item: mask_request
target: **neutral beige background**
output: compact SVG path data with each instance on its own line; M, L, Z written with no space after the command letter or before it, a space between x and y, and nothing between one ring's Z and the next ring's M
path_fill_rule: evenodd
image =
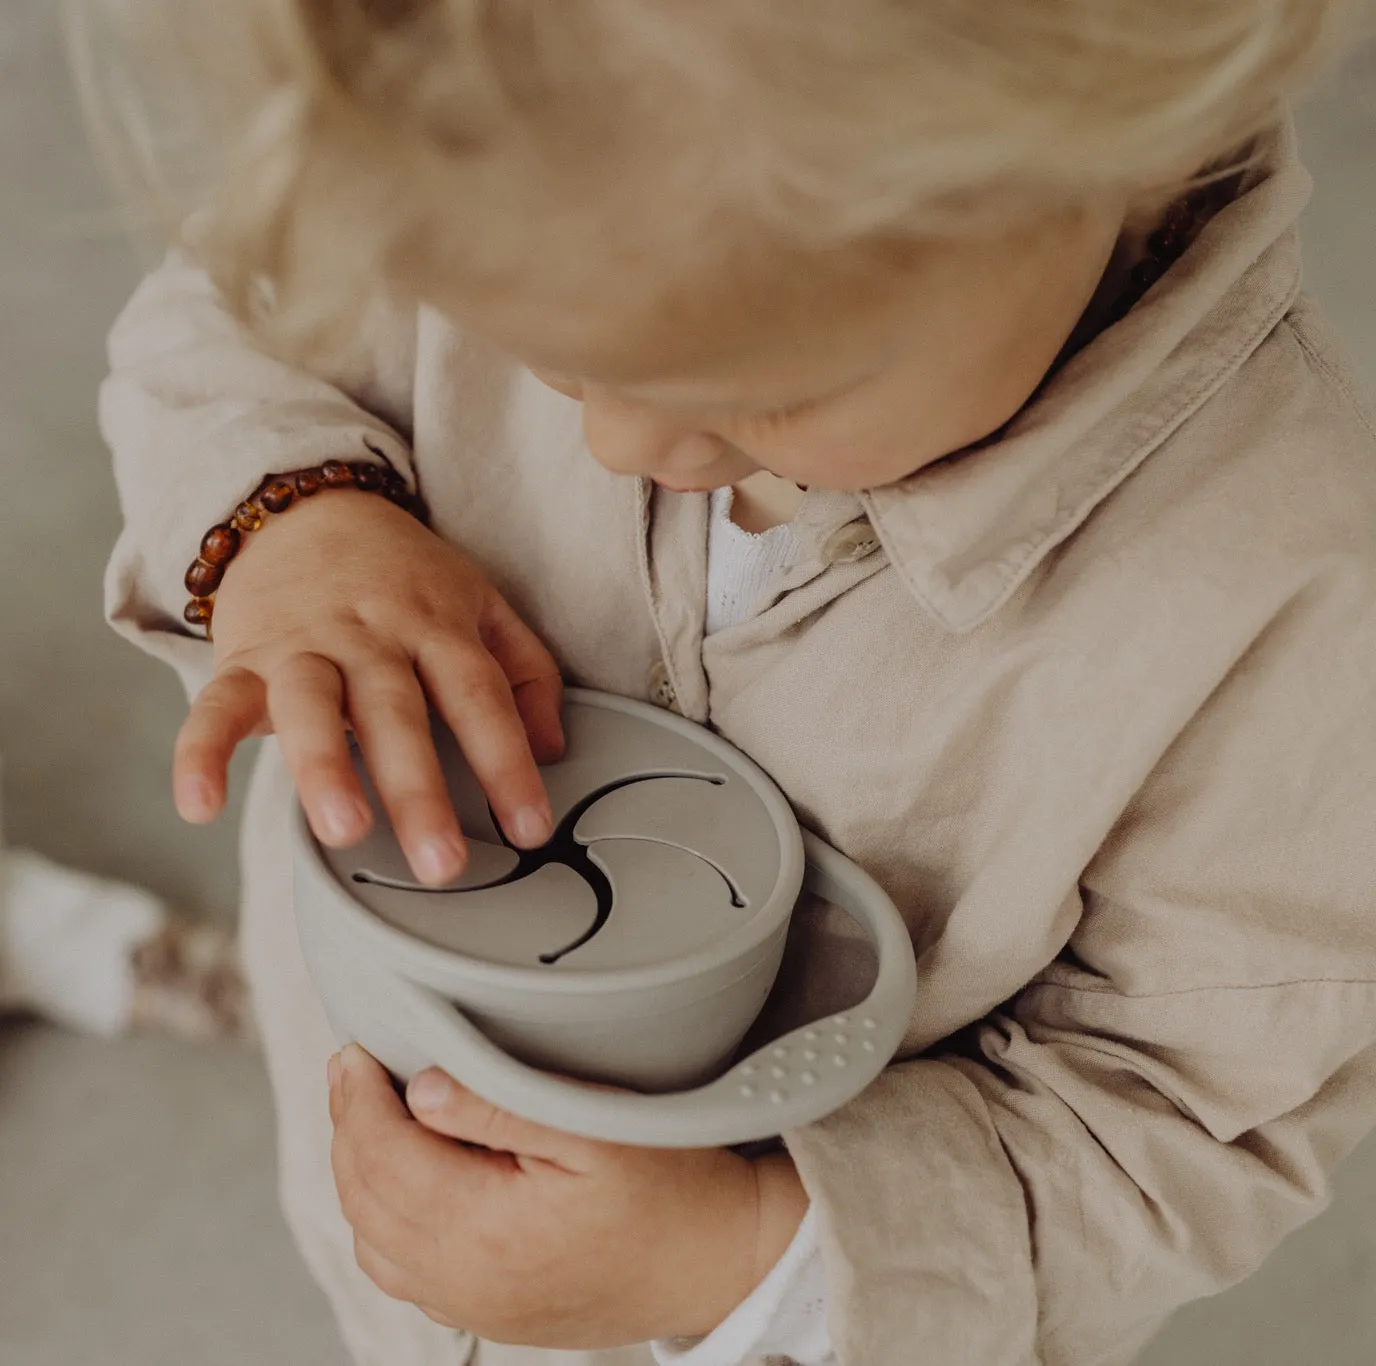
M178 824L166 795L165 769L182 702L172 678L116 640L99 620L99 574L119 521L112 486L91 417L104 331L138 274L134 256L110 224L65 81L52 0L0 1L0 583L0 752L4 757L4 818L10 837L98 871L139 878L186 907L226 917L235 903L232 829L193 831ZM196 1050L150 1041L101 1046L28 1025L0 1025L0 1366L344 1366L328 1315L297 1263L273 1204L270 1118L264 1082L255 1056L232 1048ZM1344 1170L1334 1210L1295 1238L1245 1287L1181 1315L1143 1366L1361 1366L1376 1364L1376 1140ZM1376 382L1376 60L1372 51L1351 65L1304 117L1305 144L1320 187L1308 224L1309 283Z

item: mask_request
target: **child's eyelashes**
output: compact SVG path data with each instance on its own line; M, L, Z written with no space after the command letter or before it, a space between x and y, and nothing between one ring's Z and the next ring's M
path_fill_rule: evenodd
M846 389L774 408L755 410L739 410L726 414L705 409L698 409L695 420L690 409L682 410L684 422L701 421L705 427L719 427L761 438L767 437L793 425L810 416L853 387L848 385ZM544 384L569 398L582 402L590 401L586 383L568 375L531 367L531 373ZM650 409L650 404L637 404L632 400L631 405ZM672 414L681 410L664 410Z
M872 379L869 374L812 397L789 405L740 414L730 419L734 425L752 434L764 436L801 424L821 413L829 412L851 400Z
M820 405L820 400L807 400L784 407L741 414L732 419L735 424L754 433L768 434L794 422L816 410Z

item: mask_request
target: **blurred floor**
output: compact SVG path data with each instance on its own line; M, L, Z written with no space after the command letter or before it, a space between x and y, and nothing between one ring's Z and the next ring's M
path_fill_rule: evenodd
M256 1052L230 1044L194 1049L155 1039L104 1046L35 1026L0 1028L0 1220L5 1250L0 1255L0 1361L6 1366L343 1366L345 1360L325 1304L303 1270L276 1208L272 1164L272 1119L265 1076Z
M232 827L195 832L177 822L167 797L166 767L183 700L171 676L116 640L99 621L99 575L118 525L113 489L91 416L104 332L137 277L136 261L103 212L104 196L86 153L65 78L52 3L5 0L0 12L0 530L0 641L0 753L5 757L4 816L10 838L95 870L143 881L182 905L225 917L235 902ZM0 1364L31 1366L343 1366L329 1315L295 1259L273 1201L271 1120L265 1082L255 1056L231 1047L191 1049L154 1041L100 1045L29 1026L0 1028ZM1376 1142L1345 1168L1334 1210L1290 1242L1247 1286L1184 1313L1144 1359L1145 1366L1371 1366L1376 1359ZM1320 188L1308 222L1309 283L1373 380L1376 373L1376 51L1354 65L1303 118L1306 149Z

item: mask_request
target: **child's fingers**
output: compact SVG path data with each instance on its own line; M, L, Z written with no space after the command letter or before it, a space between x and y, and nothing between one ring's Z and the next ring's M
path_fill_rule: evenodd
M433 644L423 651L416 665L434 703L453 732L508 838L518 847L537 847L548 840L554 828L550 806L508 678L488 650L455 640Z
M513 688L513 698L535 760L540 765L553 763L564 756L565 744L562 722L563 692L563 679L557 674L534 679Z
M343 713L344 685L336 664L318 654L299 654L274 671L267 688L267 707L286 763L313 832L327 847L345 847L362 839L372 824L372 813L366 801L350 756Z
M383 1294L394 1300L409 1303L414 1303L416 1278L399 1267L373 1248L368 1241L355 1232L353 1240L355 1261L360 1269Z
M406 1091L407 1105L420 1123L433 1132L487 1149L511 1154L517 1158L535 1158L573 1172L591 1171L599 1155L610 1148L517 1116L494 1105L465 1088L437 1068L430 1068L413 1078Z
M180 730L174 750L173 773L174 802L181 817L189 822L202 823L215 819L225 801L227 765L239 743L255 731L266 713L266 692L262 678L247 669L230 668L217 675L196 698Z
M467 862L467 849L434 746L425 695L411 665L379 657L346 670L348 711L365 760L397 838L419 880L430 885L442 885L458 877Z
M502 598L496 597L490 606L484 633L485 643L508 680L535 759L539 763L551 763L563 756L564 746L562 722L562 681L557 663L538 636Z

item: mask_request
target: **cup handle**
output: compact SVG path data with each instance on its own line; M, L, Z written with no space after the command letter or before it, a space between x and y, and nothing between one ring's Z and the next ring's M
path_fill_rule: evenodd
M907 1030L916 997L916 967L909 932L887 894L857 865L805 830L806 888L851 913L869 933L878 959L878 974L868 997L852 1009L796 1029L758 1049L711 1083L688 1091L651 1095L594 1088L540 1071L518 1061L489 1040L448 1001L429 988L405 979L391 979L408 1020L408 1036L438 1067L493 1104L528 1119L589 1138L636 1146L678 1148L736 1145L770 1137L820 1118L858 1094L886 1068Z

